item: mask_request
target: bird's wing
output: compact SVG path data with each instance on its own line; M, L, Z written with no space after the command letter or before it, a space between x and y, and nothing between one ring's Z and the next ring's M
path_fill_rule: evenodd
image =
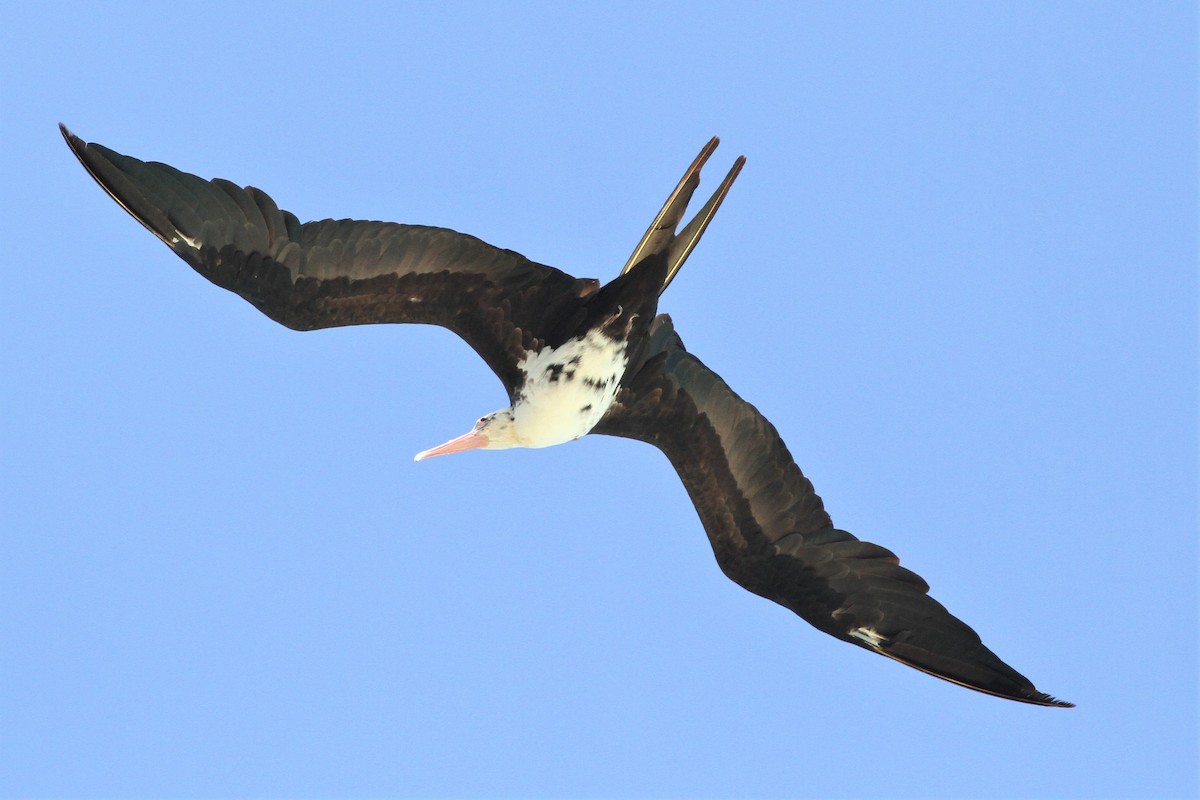
M594 432L640 440L657 446L673 464L698 512L722 571L747 590L787 607L824 632L949 681L993 695L1034 704L1056 706L1071 706L1042 692L983 645L977 633L928 595L928 586L922 578L900 565L894 553L835 528L821 501L769 421L684 348L665 314L656 319L644 357Z
M441 228L372 221L324 220L301 224L293 214L279 209L270 197L254 187L243 188L223 179L205 180L165 164L142 161L84 141L60 125L65 140L85 168L113 199L208 280L243 297L267 316L297 331L369 323L420 323L444 326L461 336L501 378L511 394L520 377L516 365L526 353L542 345L535 336L564 307L597 290L597 281L577 279L555 268L535 263L515 252L496 248L474 237Z

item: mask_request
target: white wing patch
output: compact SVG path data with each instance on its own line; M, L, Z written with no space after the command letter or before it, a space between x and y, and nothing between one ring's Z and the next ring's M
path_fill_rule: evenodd
M190 238L181 234L171 237L170 244L174 245L180 243L181 241L194 250L199 251L201 248L201 242L197 239Z
M881 635L873 629L865 627L859 627L848 631L848 635L863 642L873 649L879 649L881 645L887 642L887 638Z

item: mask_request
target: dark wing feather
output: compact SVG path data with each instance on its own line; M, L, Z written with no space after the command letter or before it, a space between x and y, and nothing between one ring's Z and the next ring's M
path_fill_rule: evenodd
M683 347L665 315L656 319L641 365L627 377L615 404L594 432L642 440L662 450L678 472L700 516L722 571L744 588L787 607L824 632L955 683L993 695L1040 705L1071 706L1043 693L984 646L976 633L929 596L926 581L900 565L894 553L835 528L808 479L803 475L771 423Z
M441 228L372 221L326 220L301 224L293 214L280 210L270 197L254 187L243 188L223 179L205 180L161 163L142 161L82 140L63 127L63 136L82 164L109 195L204 277L246 299L267 316L293 329L302 330L371 323L421 323L444 326L464 338L503 381L511 394L521 378L515 364L528 352L545 343L537 338L598 288L596 280L580 280L554 268L533 262L516 252L496 248L472 236Z

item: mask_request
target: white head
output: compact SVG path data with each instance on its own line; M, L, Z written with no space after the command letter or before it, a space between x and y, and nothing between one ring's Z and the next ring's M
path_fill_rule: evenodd
M475 449L506 449L520 446L516 434L513 411L511 407L488 414L479 419L472 431L438 446L417 454L414 460L419 461L430 457L450 454Z

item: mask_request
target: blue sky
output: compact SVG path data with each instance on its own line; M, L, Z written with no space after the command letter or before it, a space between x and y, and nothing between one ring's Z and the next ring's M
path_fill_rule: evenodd
M5 243L0 598L0 794L19 796L394 796L1185 797L1197 792L1197 187L1196 10L1193 4L475 4L41 4L9 5L0 55ZM1039 709L973 694L838 642L724 579L670 465L647 445L595 437L551 450L471 454L414 465L411 454L463 432L479 415L506 404L499 382L448 332L414 326L291 333L198 277L90 183L54 130L61 119L86 139L200 174L259 186L303 219L346 216L445 225L584 276L613 276L681 172L709 135L723 137L701 193L743 152L749 162L705 239L663 300L689 347L775 423L841 527L892 549L1005 659L1076 710Z

